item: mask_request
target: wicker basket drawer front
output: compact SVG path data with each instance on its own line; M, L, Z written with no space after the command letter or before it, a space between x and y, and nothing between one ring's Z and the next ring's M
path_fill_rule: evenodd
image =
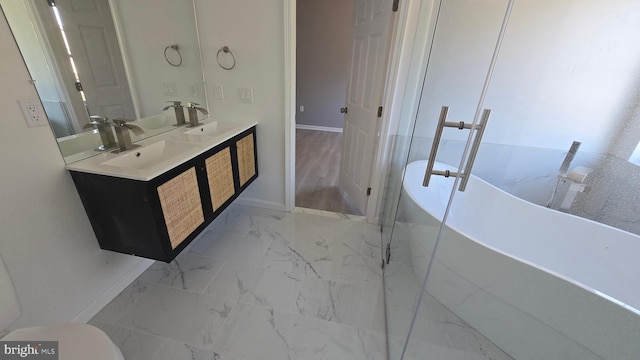
M206 159L205 163L209 187L214 212L215 211L220 208L223 204L235 194L235 189L234 185L231 155L230 148L228 147Z
M172 248L176 247L184 240L200 225L204 222L203 210L197 180L195 168L191 168L163 184L157 187L159 197L165 222Z
M256 174L256 169L254 147L254 141L253 134L250 134L237 141L238 164L239 174L240 186L242 186L250 179Z

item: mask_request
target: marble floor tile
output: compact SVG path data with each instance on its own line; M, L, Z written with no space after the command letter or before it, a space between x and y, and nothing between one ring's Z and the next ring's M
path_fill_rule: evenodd
M232 313L221 334L215 341L212 348L224 355L230 355L249 360L276 359L306 360L323 359L384 359L381 354L373 353L367 354L367 349L372 345L382 339L369 332L359 330L353 327L303 316L292 314L248 304L239 304Z
M223 233L227 233L242 236L247 235L250 229L250 225L249 216L240 212L236 212L233 208L228 208L213 221L208 227L209 230Z
M386 328L390 335L390 359L398 360L412 317L421 282L416 279L409 261L402 263L396 260L386 269L387 293L383 290L382 279L380 235L379 226L366 223L362 217L357 218L299 210L289 213L232 204L171 264L156 263L95 316L91 322L105 331L123 351L127 359L173 360L178 359L256 360L271 359L305 360L326 359L387 360ZM425 359L426 354L437 360L480 359L509 360L500 350L435 300L427 296L418 313L420 323L415 326L405 359ZM410 260L410 251L405 249L406 258ZM385 321L385 299L388 316Z
M203 256L219 259L225 261L249 264L259 264L271 243L271 239L260 238L250 235L238 235L207 230L189 250L192 253Z
M269 308L287 312L294 312L296 308L295 302L302 283L301 279L294 277L287 273L279 271L263 270L260 274L258 279L254 287L247 290L240 299L240 302L258 305Z
M301 315L310 316L329 321L355 326L358 318L358 307L361 298L362 288L353 285L335 282L327 280L310 278L306 278L303 283L296 301L297 313Z
M197 347L168 339L162 344L153 360L241 360L241 359L229 356L219 354L211 350Z
M88 323L97 327L104 331L114 343L115 345L119 347L125 359L130 360L145 360L152 359L158 352L164 340L162 337L152 335L130 329L108 324L101 323L93 320Z
M114 324L120 317L123 313L133 306L135 302L139 300L142 295L147 291L151 284L136 280L126 288L99 312L94 316L92 320L108 324Z
M126 312L115 325L177 340L191 345L208 348L226 320L235 303L218 297L181 290L161 285L155 284Z
M386 329L385 316L385 309L383 287L379 286L378 288L363 288L357 311L357 319L356 326L357 328L375 332L379 334L384 334Z
M233 302L239 301L249 290L253 290L260 279L263 269L258 267L242 264L226 262L216 276L213 278L205 292L207 294L226 299Z
M139 277L138 280L151 283L158 283L181 289L197 292L203 292L221 268L224 263L220 260L201 256L185 251L179 255L170 263L156 262Z
M238 303L221 330L220 334L213 342L211 349L222 354L233 356L248 360L259 359L290 359L288 341L293 315L255 305Z
M322 279L356 285L362 285L363 280L366 268L366 261L352 246L342 243L338 243L330 248L330 254L314 258L307 256L311 261L316 271Z
M264 256L260 265L262 268L286 273L296 278L302 279L309 276L321 278L314 266L313 261L316 257L310 257L306 256L292 244L287 241L277 240L271 243Z

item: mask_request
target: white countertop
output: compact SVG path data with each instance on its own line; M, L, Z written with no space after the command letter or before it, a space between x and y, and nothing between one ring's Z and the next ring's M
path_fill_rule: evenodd
M206 118L202 123L203 127L216 121L221 125L222 131L213 135L195 135L185 134L185 132L196 128L181 127L134 143L142 146L119 153L105 152L89 158L65 165L67 170L111 176L146 181L150 180L166 172L220 144L257 124L254 120L235 120ZM154 163L150 166L142 168L136 168L105 165L105 162L131 153L144 152L145 147L164 140L191 145L190 148L175 155Z

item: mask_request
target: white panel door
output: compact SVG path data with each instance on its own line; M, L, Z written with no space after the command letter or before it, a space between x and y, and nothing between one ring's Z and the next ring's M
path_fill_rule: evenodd
M374 151L377 140L378 116L378 108L381 104L384 86L392 19L392 0L355 0L354 20L350 75L346 97L347 114L345 113L342 153L339 175L339 187L363 214L366 210L368 198L367 192L370 182Z
M124 66L108 0L55 0L56 5L59 11L72 54L86 98L89 114L106 116L110 118L136 118Z

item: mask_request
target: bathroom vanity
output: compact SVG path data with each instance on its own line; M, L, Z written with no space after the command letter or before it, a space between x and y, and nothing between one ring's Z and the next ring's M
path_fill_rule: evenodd
M200 126L192 128L180 127L174 130L137 143L138 147L119 154L105 153L67 165L73 179L101 248L118 252L169 262L176 256L248 186L258 175L256 143L256 122L211 121Z

